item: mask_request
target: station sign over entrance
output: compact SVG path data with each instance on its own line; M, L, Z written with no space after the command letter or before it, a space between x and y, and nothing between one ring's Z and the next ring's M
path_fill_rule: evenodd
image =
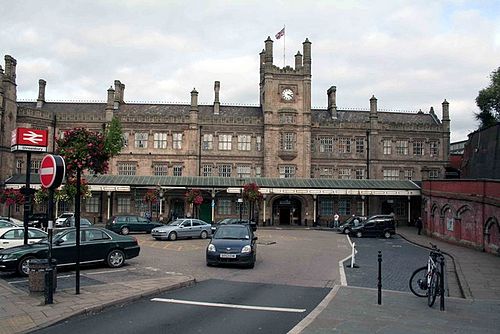
M11 138L11 151L17 151L40 152L47 152L48 140L48 131L46 130L35 129L25 128L17 128L12 131Z

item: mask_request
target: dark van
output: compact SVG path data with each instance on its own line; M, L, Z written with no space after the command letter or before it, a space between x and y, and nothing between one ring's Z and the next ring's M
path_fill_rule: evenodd
M395 234L395 222L394 217L390 216L375 216L368 219L361 225L357 227L352 228L349 234L360 238L365 236L370 237L380 237L389 238Z

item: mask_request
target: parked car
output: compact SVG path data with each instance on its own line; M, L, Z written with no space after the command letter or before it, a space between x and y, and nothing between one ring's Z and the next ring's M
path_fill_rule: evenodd
M129 234L131 232L142 232L151 233L151 230L156 227L163 226L163 224L155 222L152 222L145 218L139 216L131 215L118 215L116 216L112 216L107 222L105 226L109 230L125 235Z
M63 227L66 220L71 217L74 217L74 213L72 212L64 212L56 218L55 222L54 227Z
M58 226L55 227L75 227L75 217L73 216L68 218L67 218ZM81 217L80 218L80 226L83 227L87 227L92 226L92 224L88 219Z
M0 249L4 249L22 245L24 245L24 227L14 226L12 227L8 227L0 228ZM41 230L34 228L28 228L28 244L32 244L37 242L47 237L47 233Z
M0 228L17 227L17 225L12 222L5 220L0 220Z
M211 225L203 221L198 219L186 218L177 219L165 225L159 227L155 227L151 232L152 237L158 240L169 240L173 241L182 238L193 238L197 237L205 239L211 234Z
M28 222L28 226L33 227L40 228L44 227L46 228L48 224L48 217L46 213L34 213L30 216L29 217Z
M81 229L80 250L80 262L86 264L104 262L110 267L114 268L122 266L125 260L138 256L140 251L140 248L137 241L134 237L120 235L106 229L91 227ZM29 261L32 259L43 259L47 258L48 248L48 240L44 239L36 243L0 250L0 271L15 271L21 275L29 275ZM76 231L73 227L57 233L53 238L52 247L52 257L57 260L57 266L63 266L75 265L76 260Z
M0 220L5 220L15 224L15 225L22 226L24 225L24 222L21 220L14 218L10 217L0 216Z
M337 227L337 231L338 231L344 234L349 234L349 233L352 228L352 227L356 227L364 223L364 222L367 218L364 216L356 216L354 215L350 217L344 222Z
M256 260L256 242L257 238L249 225L235 224L228 224L219 226L206 249L206 262L208 266L223 264L233 264L242 265L250 268L254 267Z
M250 221L245 219L233 218L226 218L217 222L216 224L212 225L212 235L216 231L218 227L222 225L233 224L239 224L248 225L251 227L252 231L256 231L257 230L257 226L256 222Z
M357 227L352 227L350 234L355 236L359 238L364 236L377 237L382 237L389 238L395 234L395 222L393 216L375 216L371 217L364 222L364 224Z

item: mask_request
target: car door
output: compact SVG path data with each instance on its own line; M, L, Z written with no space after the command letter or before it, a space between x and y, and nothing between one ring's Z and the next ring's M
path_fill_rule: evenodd
M192 222L192 228L191 226L192 232L192 236L195 237L199 237L204 228L205 227L206 227L205 223L197 219L193 219Z
M363 228L363 232L362 232L364 236L372 236L374 235L375 227L376 222L375 221L371 221L364 224Z
M147 232L149 233L153 227L154 226L152 222L145 218L139 217L137 217L137 231Z
M15 228L17 229L12 229L7 231L1 236L0 237L0 249L3 249L21 245L25 244L24 243L24 233L23 229L19 228Z
M185 219L180 225L179 227L179 231L178 235L184 237L191 237L193 236L192 231L192 223L191 219Z
M126 222L127 220L127 226L129 227L129 231L134 232L141 231L141 225L138 220L138 217L134 216L127 216Z
M52 253L52 257L57 260L58 265L76 263L76 230L72 229L61 232L53 242Z
M112 246L111 238L107 234L102 231L98 229L86 229L82 231L83 235L81 245L81 252L82 262L91 262L102 261L106 259L109 252Z

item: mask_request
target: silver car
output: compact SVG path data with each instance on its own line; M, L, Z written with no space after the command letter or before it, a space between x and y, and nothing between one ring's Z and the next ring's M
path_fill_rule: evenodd
M198 238L206 239L211 233L211 225L203 221L198 219L186 218L182 218L173 221L163 226L153 228L151 232L152 237L158 240L169 240L173 241L179 238Z

